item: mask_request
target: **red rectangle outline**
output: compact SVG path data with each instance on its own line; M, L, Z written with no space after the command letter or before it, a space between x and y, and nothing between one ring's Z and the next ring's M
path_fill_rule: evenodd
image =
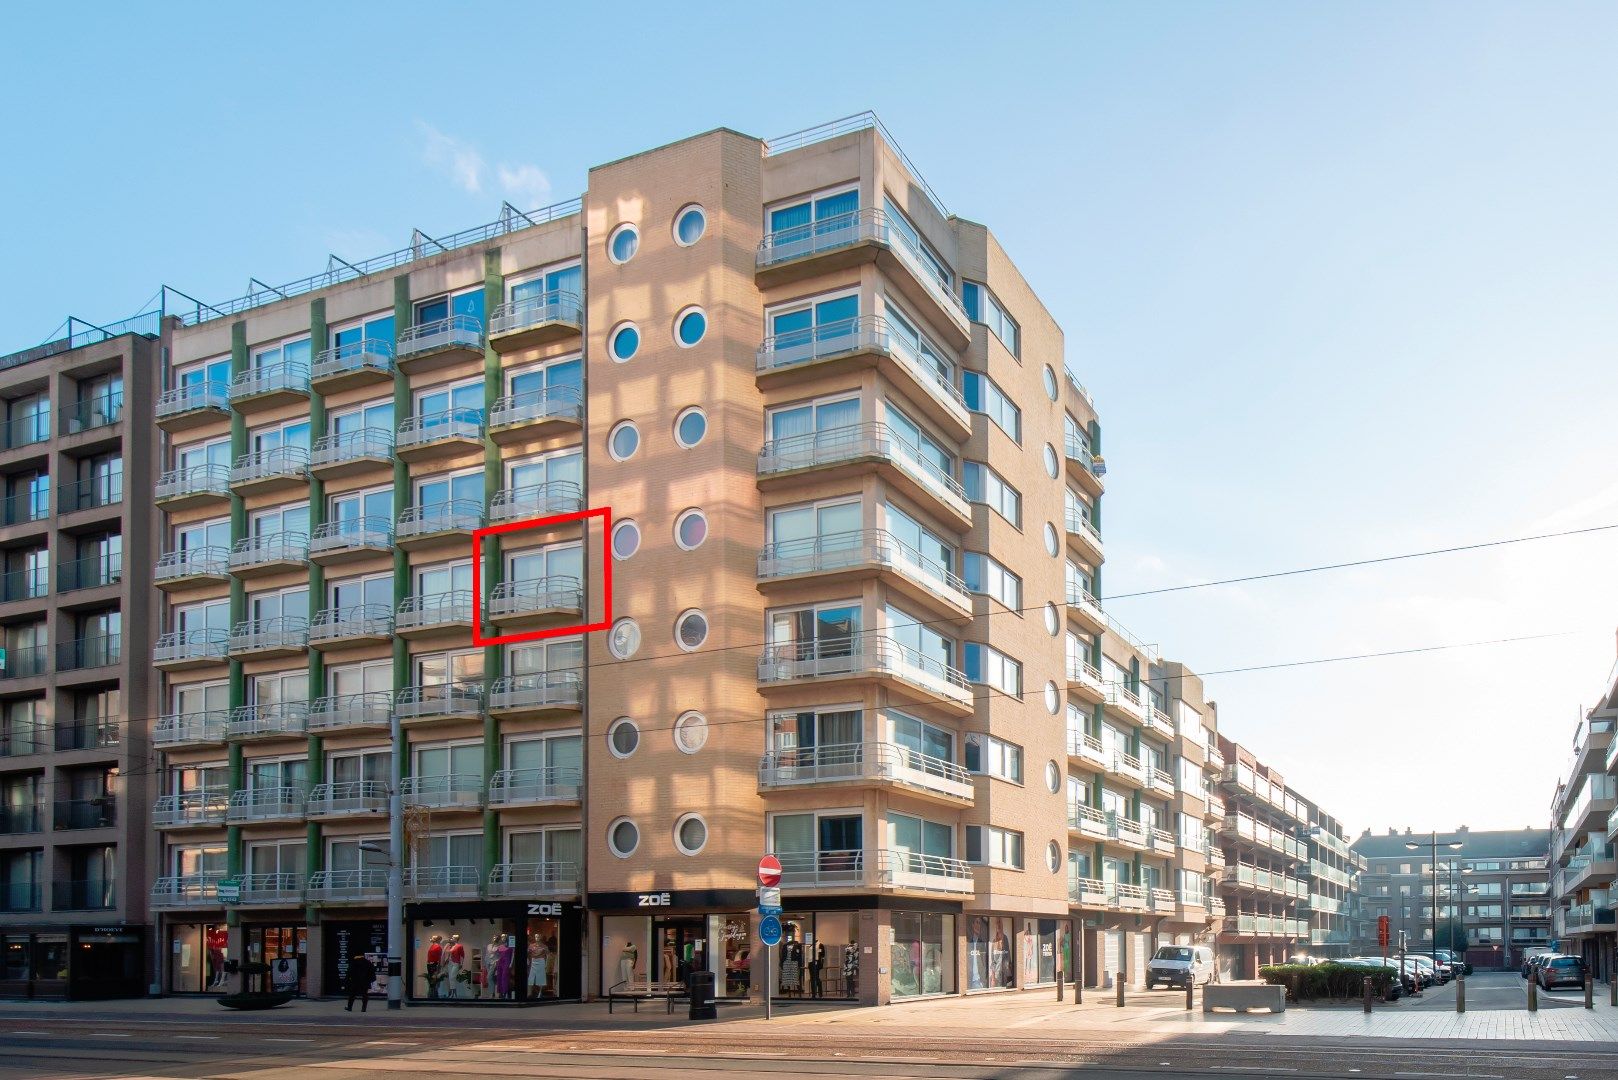
M547 516L483 527L472 532L473 619L472 624L472 643L478 647L517 643L606 630L612 623L612 561L610 553L611 508L604 506L564 514ZM482 634L481 601L481 544L484 537L566 524L598 517L602 523L603 589L604 595L603 618L596 622L544 629L486 636ZM583 542L586 570L588 566L588 530L586 526Z

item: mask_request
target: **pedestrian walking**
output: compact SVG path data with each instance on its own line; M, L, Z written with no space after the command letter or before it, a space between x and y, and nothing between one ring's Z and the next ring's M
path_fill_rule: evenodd
M376 968L368 955L362 953L352 958L349 962L346 974L348 997L346 1011L351 1011L356 997L360 999L362 1012L368 1011L368 1002L373 983L376 977Z

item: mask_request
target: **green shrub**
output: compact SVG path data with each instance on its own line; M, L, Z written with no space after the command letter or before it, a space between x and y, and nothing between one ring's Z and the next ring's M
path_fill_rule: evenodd
M1384 998L1391 988L1394 977L1394 969L1349 965L1327 961L1312 965L1292 964L1264 966L1259 969L1259 976L1267 983L1286 987L1288 1000L1294 1002L1326 998L1344 1000L1360 997L1363 991L1363 978L1371 976L1373 993Z

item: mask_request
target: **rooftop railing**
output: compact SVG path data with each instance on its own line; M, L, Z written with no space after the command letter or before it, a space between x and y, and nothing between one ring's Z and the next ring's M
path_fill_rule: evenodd
M764 141L764 153L767 158L852 133L869 129L877 131L888 146L943 217L951 216L943 202L932 189L876 114L871 111L864 111Z

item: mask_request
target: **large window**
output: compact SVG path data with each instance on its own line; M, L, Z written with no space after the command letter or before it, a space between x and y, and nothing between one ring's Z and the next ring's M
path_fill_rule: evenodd
M914 873L928 873L932 865L930 859L953 859L955 851L955 831L953 825L889 811L886 822L886 843L890 852L900 856L902 868Z
M884 209L887 216L887 224L901 239L902 244L910 249L923 266L946 291L953 292L953 274L947 263L922 238L918 229L890 198L884 197Z
M806 241L818 232L849 229L849 220L846 216L856 212L859 207L859 190L852 187L800 199L771 208L767 213L769 232L773 234L772 243L778 247Z
M416 302L414 306L414 325L419 326L445 320L455 316L467 316L476 320L482 327L485 313L485 296L483 286L479 285L469 289Z
M294 365L301 365L306 373L311 356L311 344L309 336L300 337L253 349L251 365L253 371L263 372L283 364Z
M252 449L255 453L262 454L285 447L308 450L310 446L310 421L306 419L291 420L254 429L250 438Z
M844 340L854 333L860 310L859 296L856 291L836 296L808 300L770 309L767 316L775 364L782 364L810 358L828 351L831 347L821 343Z
M384 433L391 439L395 424L392 400L382 400L331 413L328 422L328 432L334 435L352 435L365 430Z
M307 536L309 529L309 506L304 502L257 511L250 516L250 531L252 536L260 539L278 536Z
M848 396L771 410L768 417L771 440L782 440L830 432L856 425L860 422L860 402L858 396Z
M204 388L217 392L226 391L231 381L231 358L227 355L175 368L172 375L174 388L183 388L201 394Z
M483 499L483 473L481 469L422 479L416 483L416 505L427 510L446 506L453 502L470 502L481 506Z
M572 542L511 553L507 561L507 581L514 583L536 582L548 578L569 578L582 584L584 567L583 553L580 543Z
M509 463L506 467L506 487L516 495L538 497L550 484L572 484L582 490L582 453L575 448Z
M1023 781L1023 752L1021 747L992 736L976 733L967 735L965 753L965 767L971 772L990 776L1020 785Z
M963 465L963 485L969 499L989 506L1015 527L1021 528L1022 520L1021 515L1022 505L1020 492L1009 484L991 468L984 464L967 460Z
M528 300L538 303L548 303L565 295L575 300L583 300L582 268L577 262L567 265L543 270L509 280L507 284L507 298L513 304Z
M913 753L954 763L954 732L918 719L900 711L890 709L884 711L883 717L889 727L892 741Z
M395 339L395 325L393 312L382 312L329 329L330 346L337 350L338 357L345 358L359 355L374 346L367 346L365 342L380 343L391 348Z
M994 597L1013 612L1020 612L1022 608L1022 580L991 557L980 553L966 552L963 559L963 578L970 591Z
M935 675L942 675L943 669L955 667L955 641L924 624L917 617L889 604L884 611L884 620L891 638L911 653L911 662L921 664Z
M969 642L965 646L965 674L969 681L993 687L1009 695L1021 697L1023 685L1022 664L986 644Z
M951 544L890 503L884 505L883 510L887 529L897 542L910 549L916 556L922 565L946 577L955 571L955 553Z
M430 430L434 421L442 423L473 417L481 418L483 413L484 395L483 379L479 378L417 392L415 398L415 415Z
M520 407L567 401L582 404L583 376L583 363L581 357L571 357L513 371L507 375L507 392L514 400L514 405Z
M820 751L830 751L833 747L845 752L863 741L863 711L856 707L838 708L820 708L772 713L769 717L769 749L783 759L781 764L812 764Z
M820 559L829 553L857 550L860 542L862 511L860 500L854 499L777 509L768 513L767 542L773 546L773 558L780 560L809 559L811 566L820 564Z
M364 519L377 519L390 525L394 516L393 487L387 486L332 496L329 501L328 521L346 532L362 530Z
M1020 445L1022 440L1021 411L993 380L986 375L975 371L965 371L963 375L963 394L969 409L987 415L1007 436Z
M852 648L854 637L861 630L861 606L857 603L837 603L773 612L769 616L769 636L771 646L793 646L803 655L813 654L823 656L848 655Z
M1014 357L1020 358L1020 329L991 291L985 286L975 282L964 281L962 291L963 304L972 321L984 323Z
M1022 833L994 826L967 825L966 832L967 862L1017 870L1024 869L1024 838Z
M884 412L890 433L901 450L908 450L911 457L921 463L925 471L947 478L953 478L955 471L955 459L953 454L942 444L930 436L922 427L896 407L890 400L884 403Z

